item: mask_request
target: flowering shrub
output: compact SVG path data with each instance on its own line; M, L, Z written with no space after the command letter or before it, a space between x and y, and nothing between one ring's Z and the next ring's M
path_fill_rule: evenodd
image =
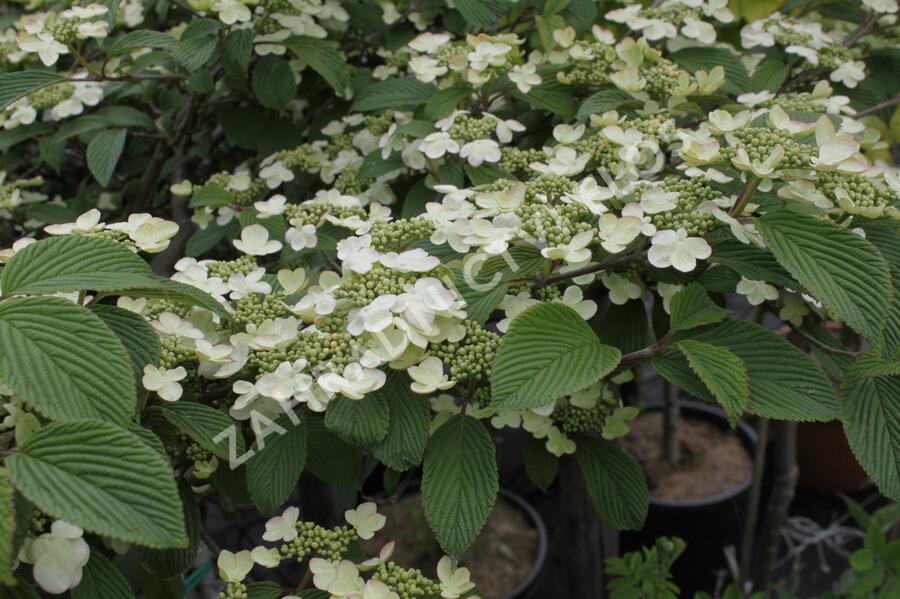
M269 519L264 540L282 545L217 555L225 597L247 597L253 564L269 569L288 559L308 564L306 587L353 599L471 596L476 590L455 562L476 537L494 505L499 484L491 429L525 429L527 473L544 489L555 479L558 459L573 453L599 516L616 528L641 528L649 497L641 468L612 441L626 434L639 409L623 402L617 389L645 365L698 398L719 403L732 421L746 413L795 421L842 420L854 452L885 495L900 499L898 344L900 340L900 175L890 164L888 119L900 85L896 1L790 2L779 12L748 23L723 0L665 0L648 5L588 0L377 0L196 0L148 3L133 0L108 4L12 5L2 18L0 231L5 239L0 277L0 379L5 411L0 493L0 581L80 597L178 597L202 536L198 504L251 505ZM446 555L434 574L402 569L386 551L367 559L355 544L384 524L370 502L346 513L348 526L331 529L300 520L297 507L284 508L304 471L355 494L376 465L413 478L421 465L424 513ZM792 328L801 348L732 310L740 301L756 307L756 320L777 318ZM854 338L848 346L824 327L836 321Z

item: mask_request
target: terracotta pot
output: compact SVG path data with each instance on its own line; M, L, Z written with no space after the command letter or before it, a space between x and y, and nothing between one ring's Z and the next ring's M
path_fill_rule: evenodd
M805 488L826 493L850 493L861 490L871 484L868 476L856 460L849 446L841 422L836 420L825 423L799 423L797 435L797 459L799 470L799 484Z

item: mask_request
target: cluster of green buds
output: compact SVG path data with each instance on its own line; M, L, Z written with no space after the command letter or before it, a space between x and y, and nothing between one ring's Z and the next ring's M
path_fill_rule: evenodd
M356 533L352 527L344 526L339 526L329 529L314 523L301 521L296 524L298 535L278 548L282 559L294 559L299 563L311 557L316 557L333 562L338 562L345 556L351 545L356 539Z
M451 379L458 381L468 380L479 381L489 374L500 342L499 335L485 329L475 321L468 319L462 323L466 330L465 336L457 342L444 341L435 348L434 354L449 366Z
M415 599L436 597L440 595L440 585L435 581L425 576L420 570L413 568L404 568L392 561L387 561L379 564L372 577L375 580L383 582L402 599Z
M373 224L370 233L372 240L372 246L380 252L402 251L414 242L429 238L435 228L432 223L423 218L413 218L411 219L399 219L392 221L378 221Z

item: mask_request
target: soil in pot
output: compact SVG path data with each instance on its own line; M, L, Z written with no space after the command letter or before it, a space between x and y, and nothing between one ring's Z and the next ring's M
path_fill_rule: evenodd
M476 585L483 599L500 599L528 576L537 558L539 550L539 534L521 510L500 496L484 528L461 560L461 564L470 570L472 580ZM375 556L383 545L392 540L396 543L392 559L405 567L416 567L427 576L434 577L436 564L443 554L425 519L420 493L402 497L396 504L380 506L378 511L387 517L387 524L373 539L361 542L363 550Z
M717 572L728 567L723 550L728 546L739 547L749 486L752 475L752 456L755 440L752 428L740 422L736 432L729 427L722 411L706 404L681 401L678 438L682 461L675 469L665 459L663 437L663 416L660 407L649 408L632 423L630 435L619 442L640 462L648 479L651 495L648 516L641 531L624 531L620 536L620 551L625 552L652 545L659 536L677 536L687 541L687 548L674 564L672 570L674 580L685 597L691 597L697 591L711 591L715 588Z
M673 501L701 499L722 494L739 485L752 474L752 461L746 449L737 437L707 421L688 417L679 420L678 439L681 455L681 463L675 468L666 459L662 440L663 413L656 411L644 413L632 423L629 435L622 441L622 445L639 463L647 476L652 498Z

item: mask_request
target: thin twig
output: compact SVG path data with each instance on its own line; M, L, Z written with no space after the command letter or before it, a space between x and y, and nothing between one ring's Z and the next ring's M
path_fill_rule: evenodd
M645 257L646 251L641 250L609 260L577 269L554 275L546 279L545 285L553 284L588 274L599 272L641 260Z
M858 112L854 116L854 118L859 118L876 113L882 110L897 104L900 104L900 94L894 97L881 103Z
M804 339L817 347L827 353L855 358L860 356L863 352L856 352L833 347L823 342L807 332L797 327L790 323L787 323L791 330L796 333Z

